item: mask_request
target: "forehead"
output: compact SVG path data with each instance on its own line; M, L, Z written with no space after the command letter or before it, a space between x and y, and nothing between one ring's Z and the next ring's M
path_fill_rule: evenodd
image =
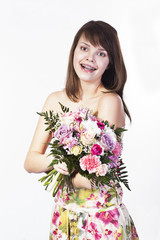
M83 33L79 39L78 44L83 43L85 43L91 45L95 47L99 47L103 48L103 46L99 43L99 39L96 39L96 40L92 38L92 41L91 39L86 37Z

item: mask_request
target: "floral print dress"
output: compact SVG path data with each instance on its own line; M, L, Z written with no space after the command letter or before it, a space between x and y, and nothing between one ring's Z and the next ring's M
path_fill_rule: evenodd
M122 202L122 196L123 194L121 186L118 184L112 183L112 187L106 185L99 188L93 190L83 189L73 189L68 193L63 188L63 192L59 190L54 200L55 201L53 209L51 223L49 240L93 240L139 240L133 221L127 210L125 206Z

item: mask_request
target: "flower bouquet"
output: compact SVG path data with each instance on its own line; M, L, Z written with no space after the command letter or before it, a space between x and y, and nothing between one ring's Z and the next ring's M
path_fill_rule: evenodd
M119 128L115 129L115 125L109 126L108 121L101 121L92 114L91 110L83 107L78 107L77 111L73 112L59 102L62 112L58 114L53 111L38 113L39 115L44 117L47 127L45 130L52 134L52 139L50 143L47 143L51 148L49 156L53 155L53 160L48 167L51 167L59 163L65 162L70 174L74 171L78 172L83 176L90 180L92 188L96 185L98 187L105 184L110 185L112 181L121 182L130 190L127 178L127 172L121 158L122 147L121 138L121 133L127 129ZM61 186L63 190L64 185L67 185L67 192L71 186L70 176L61 174L53 168L48 174L42 177L39 181L43 182L47 190L53 189L53 195L54 197Z

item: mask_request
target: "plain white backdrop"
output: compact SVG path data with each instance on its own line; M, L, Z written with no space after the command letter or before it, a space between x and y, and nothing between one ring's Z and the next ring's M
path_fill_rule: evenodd
M36 112L41 110L45 100L50 93L63 88L65 82L69 53L73 38L79 28L86 22L90 20L103 20L112 25L117 29L128 74L128 79L125 90L125 99L133 119L132 125L127 124L128 132L125 133L123 158L128 168L131 191L124 189L124 201L134 221L141 240L160 240L160 230L159 226L160 218L160 194L159 190L160 176L159 139L160 129L159 125L160 119L160 73L159 69L160 43L160 17L159 13L160 7L159 0L136 0L132 1L124 0L83 0L79 1L69 0L65 1L43 0L0 0L0 115L0 156L1 160L0 169L0 239L7 240L48 240L49 228L53 198L38 181L42 174L28 174L23 167L24 162L38 119Z

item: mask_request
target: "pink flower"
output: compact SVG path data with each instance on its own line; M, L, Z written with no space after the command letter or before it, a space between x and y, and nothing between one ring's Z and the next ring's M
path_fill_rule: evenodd
M91 194L88 199L87 197L86 200L95 200L99 197L95 196L92 192Z
M69 201L70 199L67 193L66 195L64 195L63 201Z
M89 174L96 172L98 167L101 163L101 162L98 156L92 155L91 154L86 156L85 156L80 159L80 166L83 171L88 170Z
M79 124L82 122L82 118L80 116L76 116L75 119Z
M97 121L97 124L99 128L103 130L105 128L105 124L99 121Z
M105 192L104 197L105 195L105 203L108 203L110 200L111 194L110 194L107 192L109 191Z
M117 140L116 143L114 150L111 152L118 157L121 155L122 149L121 145Z
M102 235L101 234L97 229L97 225L93 222L91 222L88 227L88 232L92 234L95 240L97 240L101 239Z
M114 239L116 240L120 239L118 238L123 234L119 233L116 229L116 232L114 234Z
M102 164L100 165L99 165L96 171L96 175L99 176L105 176L108 170L108 166L106 164Z
M95 216L99 219L106 225L110 223L111 223L117 228L119 227L119 223L118 221L119 217L119 213L118 209L112 209L114 210L99 212L97 212Z
M96 207L98 208L103 207L103 203L102 205L99 201L96 203Z
M95 116L91 115L89 115L89 118L93 121L98 121L98 120Z
M75 115L71 112L65 112L67 113L63 113L61 117L63 118L72 116Z
M91 153L94 155L100 155L102 153L102 149L100 145L96 144L94 144L91 149Z
M83 229L87 229L87 219L86 221L85 219L82 227Z
M52 222L55 226L56 224L56 223L59 217L60 217L60 213L58 212L54 212L52 219Z
M112 231L108 229L105 229L105 235L108 236L112 233Z
M88 110L84 108L82 106L78 107L77 112L77 114L83 119L87 118L86 117L86 113L87 115Z

